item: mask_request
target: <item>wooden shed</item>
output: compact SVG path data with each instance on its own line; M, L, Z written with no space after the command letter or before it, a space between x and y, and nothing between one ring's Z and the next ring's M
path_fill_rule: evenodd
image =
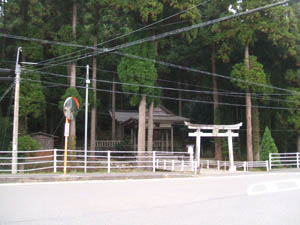
M45 160L51 160L53 159L54 151L54 143L56 138L58 138L59 137L43 132L36 132L38 133L33 133L29 135L35 140L40 143L41 149L42 150L50 150L48 151L43 151L39 152L34 156L40 157L49 156L49 158L45 158Z

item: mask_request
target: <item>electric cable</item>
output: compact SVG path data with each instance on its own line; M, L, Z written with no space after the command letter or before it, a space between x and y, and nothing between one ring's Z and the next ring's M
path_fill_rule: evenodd
M12 90L11 96L9 100L8 108L7 113L6 119L4 123L5 123L4 126L3 130L2 128L3 132L2 139L1 149L4 150L5 150L4 147L4 145L6 137L9 121L9 116L11 112L12 101L14 92ZM15 87L15 85L12 86Z
M97 44L97 46L100 46L125 37L137 32L144 30L152 26L162 22L176 16L186 12L190 10L198 7L201 5L203 5L210 1L211 0L207 0L207 1L200 3L197 5L183 10L179 12L167 17L160 20L144 26L140 28L135 30L128 33L123 34L113 38L107 41ZM59 58L74 54L78 53L87 49L83 46L81 46L85 49L80 50L57 57L50 59L51 61ZM38 62L41 64L45 62L47 62L50 60L45 60L47 61Z
M161 90L178 91L193 93L204 94L210 95L213 94L218 94L219 96L236 97L243 98L245 97L245 93L240 93L239 95L235 94L231 94L230 92L219 92L207 91L195 90L187 89L175 88L159 86L150 85L146 85L129 83L114 81L105 80L101 79L96 79L96 82L112 84L123 85L133 86L140 87L157 89ZM37 71L38 73L45 74L57 77L68 78L70 78L70 76L61 74L46 72ZM288 102L292 103L295 101L291 101L283 99L282 99L269 98L265 100L280 102ZM81 82L85 82L85 78L77 77L77 79L81 80ZM37 72L33 70L28 70L26 69L23 71L28 72ZM251 96L252 99L262 99L262 98ZM89 79L93 82L94 79Z
M199 103L208 104L214 104L214 102L213 101L209 101L194 99L177 98L173 97L161 96L147 94L143 94L130 92L119 91L115 91L114 93L118 94L133 95L140 96L144 96L152 98L156 98L170 100ZM265 106L253 105L250 107L255 108L271 109L286 110L292 110L299 111L300 109L296 108L288 107L279 107ZM217 103L220 105L231 106L243 107L247 107L247 105L241 104L228 103L222 102ZM38 80L26 79L22 78L25 80L29 80L28 81L41 83L52 84L56 84L58 83L52 82L42 81ZM114 92L112 90L106 89L99 89L89 88L89 90L95 90L101 92L113 93ZM83 86L78 86L78 85L74 87L81 89L85 89L87 87ZM66 84L61 86L69 87L70 86Z
M225 21L238 17L243 16L254 13L274 7L275 7L289 3L289 2L293 0L285 0L287 1L283 1L271 4L242 12L227 16L226 16L216 19L211 20L197 24L177 29L171 31L156 35L152 35L152 36L141 39L131 42L119 45L114 47L108 48L104 48L95 53L91 54L92 53L85 55L87 56L81 56L77 58L72 58L71 60L65 61L64 60L64 64L67 64L74 61L83 59L89 57L95 56L101 54L113 52L118 50L147 42L154 41L167 37L175 35L195 29L200 28L217 23L219 23L223 21ZM61 63L56 64L60 66ZM50 67L46 67L44 68L48 68Z

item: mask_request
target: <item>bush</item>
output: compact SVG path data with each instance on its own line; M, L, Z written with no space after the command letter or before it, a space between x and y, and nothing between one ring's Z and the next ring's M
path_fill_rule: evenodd
M27 135L26 136L22 136L18 138L18 148L21 152L22 151L39 150L41 147L39 143L40 142L38 142L31 137Z
M269 153L278 153L278 150L274 141L274 140L271 135L270 130L266 126L262 140L261 145L260 159L264 161L267 160L269 160Z

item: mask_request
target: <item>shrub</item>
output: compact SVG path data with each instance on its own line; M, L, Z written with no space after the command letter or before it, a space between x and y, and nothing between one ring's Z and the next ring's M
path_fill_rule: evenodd
M27 135L25 136L23 136L19 137L18 142L18 149L22 151L31 150L39 150L41 147L39 143L40 142L38 142L31 137Z
M269 153L278 153L278 150L274 141L274 140L271 135L270 130L266 126L262 140L261 145L260 159L263 160L269 160Z

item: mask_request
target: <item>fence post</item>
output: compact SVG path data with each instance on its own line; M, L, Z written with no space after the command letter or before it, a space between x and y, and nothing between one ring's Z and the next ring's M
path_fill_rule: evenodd
M108 166L107 164L108 168L107 166L108 171L106 172L110 173L111 171L111 164L110 166L111 162L110 164L111 158L111 151L108 151L107 154L107 162Z
M190 156L190 160L193 161L194 157L193 155L193 151L191 151L189 152Z
M247 172L247 162L245 160L243 164L244 170L244 172Z
M174 171L175 169L175 163L173 159L172 162L172 169L170 170Z
M164 166L163 167L165 171L166 169L166 160L164 160Z
M266 160L266 167L268 173L269 171L269 162L270 161Z
M184 169L184 161L182 159L181 164L181 170L183 173Z
M217 170L220 170L220 161L218 159L217 164Z
M271 172L272 168L272 153L269 153L269 169Z
M296 153L297 167L298 170L299 168L299 153Z
M156 169L159 169L159 159L157 159L156 162Z
M209 160L207 160L207 169L209 169Z
M155 166L156 158L156 153L154 150L153 152L152 155L153 153L152 157L153 165L152 164L153 168L153 172L155 173L155 168L156 170Z
M54 169L54 173L58 172L57 171L57 149L54 149L54 157L53 155L54 159L54 166L53 164Z

